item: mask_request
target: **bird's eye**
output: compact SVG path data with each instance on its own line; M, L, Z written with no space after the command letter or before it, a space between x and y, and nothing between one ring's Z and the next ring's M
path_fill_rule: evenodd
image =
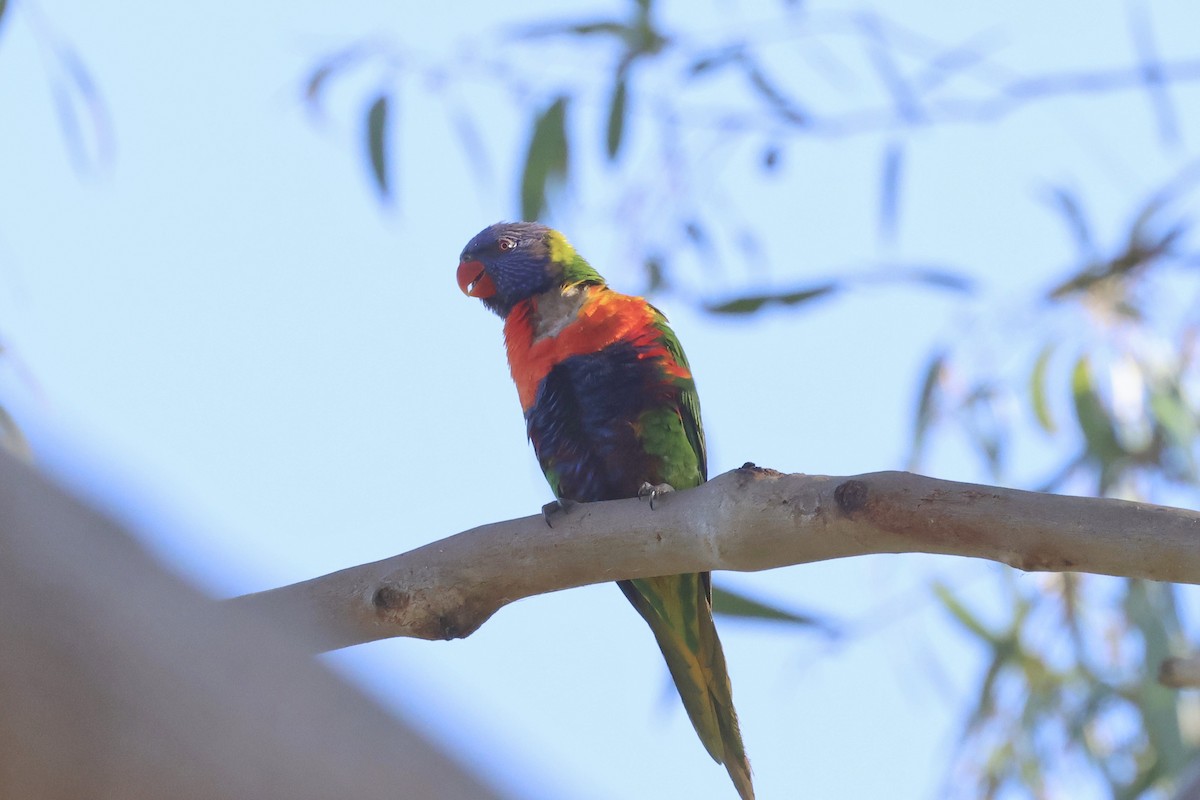
M515 240L507 237L498 239L498 246L501 251L509 251L515 248L516 244Z

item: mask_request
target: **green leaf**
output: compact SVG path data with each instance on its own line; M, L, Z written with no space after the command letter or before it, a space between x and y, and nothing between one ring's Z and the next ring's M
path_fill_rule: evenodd
M649 294L667 287L666 263L662 256L657 254L653 254L646 257L643 265L647 279L647 285L645 293Z
M1055 347L1053 343L1048 343L1042 349L1035 362L1030 381L1030 393L1031 403L1038 423L1046 433L1053 434L1057 432L1057 426L1051 414L1046 389L1046 380L1047 370Z
M1072 391L1077 421L1086 441L1089 454L1103 465L1107 465L1124 453L1121 448L1110 416L1094 385L1088 358L1085 353L1078 359L1072 372Z
M606 150L609 160L615 160L622 143L626 117L627 97L627 82L624 72L620 71L616 79L610 103L606 141Z
M947 359L945 352L939 351L932 356L925 369L914 422L911 447L907 468L911 470L916 468L920 460L929 428L934 420L936 393L942 375L946 367Z
M988 645L997 648L1001 643L1001 637L989 630L986 625L959 600L948 586L940 582L935 582L932 587L936 598L960 625Z
M793 612L753 598L725 587L714 586L712 596L714 613L723 616L753 619L799 626L816 628L822 633L831 638L841 635L838 626L826 619L816 615Z
M540 219L547 207L547 192L551 185L565 181L569 163L566 133L566 114L568 97L560 96L535 119L522 177L521 199L522 219L530 221Z
M719 303L710 303L705 305L705 310L710 313L723 314L747 314L756 312L765 306L772 304L789 306L802 304L833 293L841 288L838 282L831 282L791 292L775 294L763 294L749 295Z
M630 38L630 28L625 22L617 20L604 19L583 23L566 23L556 22L536 25L525 27L517 31L516 35L521 38L533 39L538 38L549 38L567 35L584 37L600 34L612 35L624 40Z
M388 159L387 140L389 120L389 96L385 93L380 93L370 105L366 117L366 145L372 176L381 199L386 200L390 199L390 177Z
M7 0L0 0L0 24L2 24L4 16L8 6Z
M1193 415L1183 402L1178 393L1172 390L1157 390L1150 395L1149 404L1154 417L1168 435L1174 445L1184 447L1189 446L1196 435L1196 421Z

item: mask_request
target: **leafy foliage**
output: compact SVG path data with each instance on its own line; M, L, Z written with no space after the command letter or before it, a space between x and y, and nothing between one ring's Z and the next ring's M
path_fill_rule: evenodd
M1065 338L1058 331L1033 350L1024 380L1018 367L1011 375L974 368L971 336L936 350L921 393L913 451L915 462L938 427L959 429L999 476L1007 472L1000 443L1016 440L1021 417L992 413L990 426L979 424L981 396L1010 409L1024 404L1040 432L1066 454L1040 488L1153 500L1172 490L1196 498L1199 397L1195 391L1198 368L1193 345L1199 325L1188 310L1171 315L1161 300L1172 292L1198 289L1187 267L1195 258L1186 244L1187 225L1169 212L1195 185L1200 173L1193 167L1141 204L1119 244L1106 254L1077 198L1062 189L1051 194L1078 251L1079 266L1045 294L1041 314L1072 319L1074 334ZM1154 676L1165 657L1187 650L1173 585L1063 573L1032 587L1007 580L1011 613L1003 629L989 628L948 587L935 588L946 612L989 654L990 664L978 687L979 702L968 720L959 766L985 798L1020 788L1035 797L1050 796L1055 765L1076 758L1101 776L1115 798L1137 798L1165 785L1198 756L1197 742L1186 738L1178 694L1158 684ZM1067 398L1073 425L1055 410L1055 396Z

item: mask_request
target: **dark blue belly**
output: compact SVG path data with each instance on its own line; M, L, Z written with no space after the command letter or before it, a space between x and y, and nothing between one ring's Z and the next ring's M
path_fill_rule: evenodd
M663 380L663 373L654 358L639 357L639 349L628 343L616 343L596 353L569 357L551 369L540 385L533 405L526 414L527 432L544 471L553 484L557 477L558 496L583 502L634 497L644 481L658 482L658 459L647 454L641 445L635 423L650 408L678 403L678 390Z

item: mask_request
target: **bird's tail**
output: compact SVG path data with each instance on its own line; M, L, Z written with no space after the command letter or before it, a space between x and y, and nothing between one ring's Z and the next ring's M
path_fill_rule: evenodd
M650 626L661 649L687 712L699 737L710 754L719 763L724 764L742 800L753 800L754 795L749 764L742 741L723 652L712 617L710 572L619 581L620 588Z

